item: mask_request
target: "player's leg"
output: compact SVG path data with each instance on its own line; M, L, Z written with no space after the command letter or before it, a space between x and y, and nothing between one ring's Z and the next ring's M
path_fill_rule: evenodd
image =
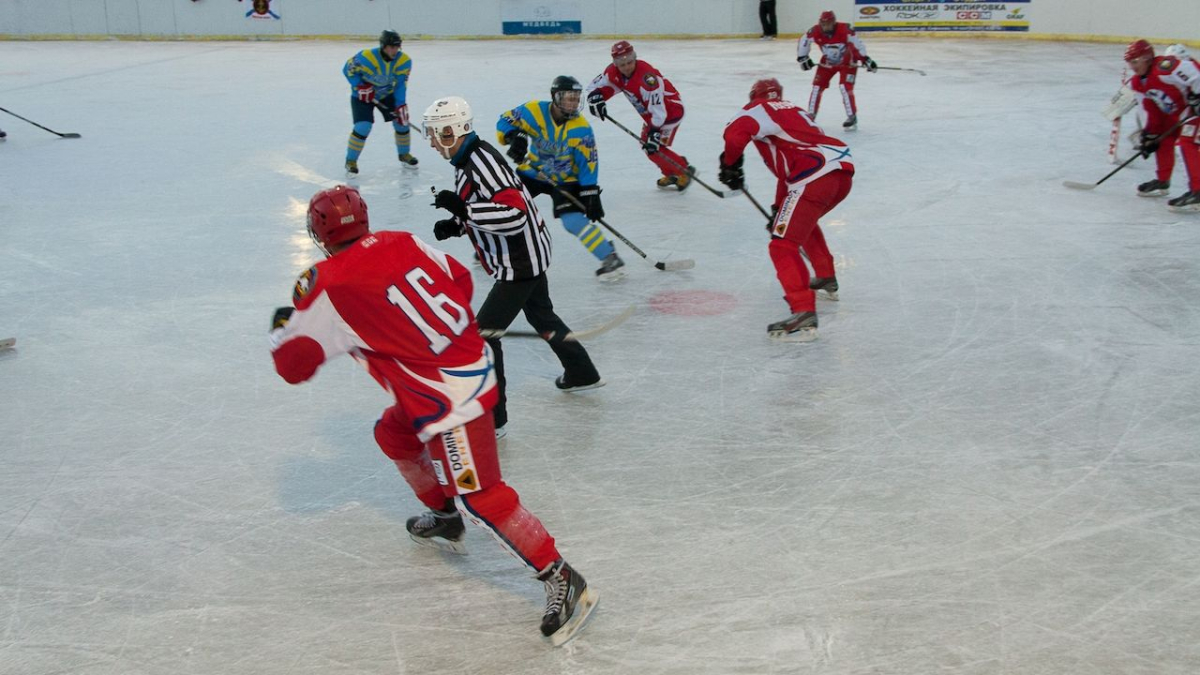
M418 164L418 160L411 154L411 144L410 123L408 107L403 100L398 100L394 93L379 101L390 112L385 115L392 124L394 132L394 138L399 161L404 165L414 167Z
M538 518L524 507L517 492L503 481L497 456L494 428L486 415L438 435L429 441L430 454L448 495L453 494L457 509L474 523L489 532L501 546L533 571L537 579L545 585L547 598L540 629L556 646L565 643L580 629L597 602L599 596L588 587L586 581L561 556L552 537Z
M350 99L354 125L348 140L345 168L348 174L353 175L358 173L357 161L365 145L366 140L372 130L374 117L374 107L370 104L360 101L356 98Z
M385 411L375 425L374 434L377 443L385 455L393 461L402 476L422 503L433 510L446 510L447 499L436 475L424 443L420 441L414 431L412 422L399 406L393 406Z
M1170 206L1177 207L1200 208L1200 117L1193 117L1181 127L1178 141L1178 145L1188 177L1187 192L1168 202Z
M818 111L823 92L828 86L831 80L834 70L828 66L818 65L815 71L807 109L811 116L815 119Z
M498 281L492 287L476 315L479 330L492 348L498 384L498 401L493 410L493 421L496 429L503 429L507 423L506 392L506 382L502 344L499 336L493 337L488 334L498 335L508 328L525 305L527 299L534 290L537 279L517 281Z
M846 198L851 190L853 181L853 174L840 169L818 180L829 185L828 191L824 192L820 206L821 210L817 217L818 220L802 247L812 266L814 275L817 279L834 278L835 274L834 260L818 221ZM819 195L813 195L814 199Z
M531 326L541 335L549 335L547 342L559 360L564 369L564 374L556 379L556 386L563 391L576 391L603 386L604 383L583 345L576 341L568 341L564 339L571 330L555 312L548 288L548 277L544 274L538 277L538 282L526 300L524 313Z
M856 126L856 101L854 93L854 87L857 69L856 67L839 67L840 75L839 88L841 92L844 107L847 115L847 119L843 124L843 128L852 128Z
M687 189L691 181L691 174L696 170L689 163L686 157L677 153L670 147L683 120L682 112L679 117L668 121L661 129L661 135L663 143L659 151L656 155L662 158L676 177L676 186L679 191Z
M614 252L614 245L604 235L602 229L590 221L576 204L560 193L565 192L578 199L578 184L573 183L565 185L558 186L558 190L552 191L551 195L554 203L554 215L561 220L564 229L573 235L593 256L602 261Z

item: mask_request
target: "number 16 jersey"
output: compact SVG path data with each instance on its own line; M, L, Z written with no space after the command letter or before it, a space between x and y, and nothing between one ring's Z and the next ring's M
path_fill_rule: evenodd
M293 298L295 310L286 326L271 332L272 352L277 372L290 384L309 380L326 361L344 353L351 355L390 393L412 421L421 441L481 416L493 407L497 399L496 379L490 350L480 335L470 305L473 287L469 271L460 262L405 232L370 233L346 249L309 269L297 280Z

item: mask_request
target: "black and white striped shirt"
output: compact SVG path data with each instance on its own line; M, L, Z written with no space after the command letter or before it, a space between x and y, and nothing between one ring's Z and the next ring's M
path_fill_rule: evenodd
M551 238L530 194L499 152L491 145L476 136L466 138L459 154L451 161L456 169L456 192L467 202L468 216L467 230L485 268L497 281L510 281L534 278L548 271L551 257Z

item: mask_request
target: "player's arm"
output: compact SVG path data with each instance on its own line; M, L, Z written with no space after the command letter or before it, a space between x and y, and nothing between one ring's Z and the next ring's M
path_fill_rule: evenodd
M363 84L363 75L370 71L359 59L359 54L356 54L348 59L343 67L343 74L353 87L357 87Z
M732 165L743 156L745 148L760 129L758 121L744 112L736 117L727 124L723 134L724 146L721 155L723 165Z
M495 192L488 200L473 202L467 205L469 224L473 227L491 232L503 236L520 232L524 227L529 207L521 191L511 186Z
M861 62L865 66L869 72L874 72L878 69L876 62L868 56L864 43L857 35L852 26L848 24L847 27L848 37L848 41L856 51Z
M809 55L813 41L812 36L812 29L811 29L801 37L797 46L797 61L801 66L804 71L813 68L813 63Z
M311 378L325 361L357 347L345 322L334 307L323 287L318 287L317 267L305 272L297 282L293 298L293 307L276 309L270 334L271 351L277 373L288 383L297 384Z

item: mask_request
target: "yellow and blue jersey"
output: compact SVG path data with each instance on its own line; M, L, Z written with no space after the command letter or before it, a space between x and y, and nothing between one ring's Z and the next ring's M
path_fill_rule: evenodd
M501 142L508 131L518 130L530 138L530 153L518 169L519 173L540 180L538 173L544 174L552 183L560 185L575 182L585 186L596 185L598 178L598 156L593 133L589 123L581 115L565 121L562 125L555 125L550 112L550 101L531 101L503 114L497 123L497 134Z
M412 59L403 52L398 52L395 59L387 61L381 53L381 48L365 49L347 60L343 68L343 73L352 87L351 96L358 86L365 82L374 86L376 99L382 99L394 93L398 104L403 104L406 100L406 89L412 66Z

